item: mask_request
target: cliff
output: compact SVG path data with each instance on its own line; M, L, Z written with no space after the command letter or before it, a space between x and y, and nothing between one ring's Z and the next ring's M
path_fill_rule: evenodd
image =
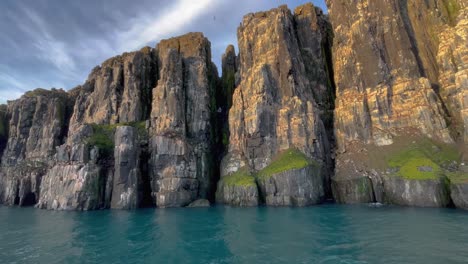
M69 91L36 89L0 107L0 203L57 210L133 209L143 207L205 206L214 202L235 206L308 206L332 199L340 203L359 203L378 202L397 205L442 207L453 206L468 209L468 52L468 7L463 1L455 0L375 0L331 1L327 2L328 14L310 4L299 6L293 12L284 5L268 11L245 15L238 29L238 51L230 44L223 55L221 78L211 60L211 43L202 33L190 33L162 41L153 48L149 47L110 58L92 70L84 84Z
M158 207L179 206L184 206L198 198L209 198L214 185L214 174L212 146L214 142L213 128L211 123L215 110L215 106L211 99L215 96L217 74L211 62L210 42L200 33L192 33L184 36L163 41L157 46L161 79L153 90L150 136L150 172L152 195Z
M466 124L466 40L466 5L460 1L327 1L330 17L334 28L333 61L336 90L335 127L338 153L336 160L336 172L333 178L334 195L337 201L346 203L365 202L380 202L420 206L446 206L450 204L450 189L466 181L466 155L467 143L465 134L468 128ZM452 199L456 200L457 193L452 192Z
M328 159L327 154L331 150L325 127L320 114L321 110L316 101L324 101L324 91L327 86L321 37L327 33L317 23L324 23L322 13L311 5L307 5L294 16L285 5L275 9L245 16L238 31L240 64L239 69L240 82L234 92L232 106L229 112L229 124L230 136L228 153L221 165L221 180L218 184L218 201L229 204L238 204L238 198L231 201L228 197L237 196L230 192L247 193L248 204L255 205L261 200L271 205L306 205L320 202L324 196L324 186ZM275 166L282 163L282 159L287 159L290 152L299 152L298 158L306 162L295 168L279 167L263 178L256 177L257 173L268 170L268 166ZM304 59L312 60L316 64L311 67L316 72L306 70ZM240 191L252 186L256 188L251 192ZM307 177L301 177L303 168L313 173L304 173ZM265 186L270 184L277 185L272 189ZM312 17L309 22L302 18L308 16ZM250 185L243 184L250 177ZM277 178L276 174L289 172ZM300 30L303 34L299 36L296 32ZM289 182L295 186L289 188ZM236 181L229 178L240 178ZM261 192L255 195L257 189ZM309 43L307 39L314 39Z

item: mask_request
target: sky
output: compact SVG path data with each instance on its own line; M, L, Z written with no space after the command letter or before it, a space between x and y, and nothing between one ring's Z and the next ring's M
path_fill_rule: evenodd
M325 10L324 0L179 0L86 0L74 1L52 0L0 0L0 103L20 97L24 92L38 88L62 88L67 90L83 83L92 69L108 58L146 46L154 47L160 40L192 32L202 32L210 40L212 48L212 59L219 66L222 54L229 44L237 44L237 29L244 15L248 13L267 10L286 3L291 10L304 3L311 2Z

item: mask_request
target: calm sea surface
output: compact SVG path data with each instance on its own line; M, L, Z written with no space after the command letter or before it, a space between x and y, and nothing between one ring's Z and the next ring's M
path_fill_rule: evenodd
M134 211L57 212L28 208L16 208L0 207L0 263L213 263L425 263L468 263L468 212L452 209L425 209L390 207L325 205L305 208L232 208L226 207L171 209L145 209Z

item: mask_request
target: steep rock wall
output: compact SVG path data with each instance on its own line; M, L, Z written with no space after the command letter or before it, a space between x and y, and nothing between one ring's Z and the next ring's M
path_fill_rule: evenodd
M457 179L466 174L462 167L467 144L464 136L466 132L463 117L466 105L463 99L467 89L464 55L467 43L461 44L465 38L466 6L462 1L372 1L356 0L352 1L326 1L335 35L333 50L334 79L336 84L335 133L339 152L336 161L336 171L333 181L334 197L340 202L348 203L377 201L404 205L427 206L445 206L450 203L448 185L444 183L456 175Z
M277 155L291 149L297 149L309 159L316 160L320 163L318 170L324 170L319 173L307 175L310 177L324 177L330 148L326 130L320 115L321 111L314 96L325 96L323 92L327 86L326 79L321 75L326 71L323 63L316 68L315 62L324 61L320 38L324 32L318 23L327 23L319 10L310 5L298 9L296 16L285 6L265 12L246 15L243 20L238 32L240 62L239 67L240 82L234 92L232 106L229 113L229 122L230 136L228 152L221 165L221 182L217 189L232 189L229 178L239 170L247 170L253 175L275 162ZM218 201L231 204L226 198L231 196L218 191ZM304 58L313 59L311 67L306 70ZM287 177L296 177L295 173L290 173ZM244 193L254 197L249 191L236 193ZM317 203L321 198L308 203ZM248 173L239 178L248 177ZM281 205L273 201L272 205ZM296 30L301 32L300 38ZM319 186L323 189L323 182Z
M179 37L161 41L157 47L157 51L159 60L160 78L157 85L153 90L150 136L150 149L151 153L150 172L152 195L157 206L162 207L186 206L198 197L208 198L210 192L214 189L213 170L213 156L210 152L214 139L213 128L211 122L215 106L211 100L215 95L215 83L217 76L211 60L210 42L200 33L190 33Z
M9 205L31 205L36 203L39 196L40 182L42 177L50 166L52 158L55 153L55 147L62 143L66 125L66 112L68 100L68 96L66 92L62 90L51 90L37 89L27 93L17 100L9 102L6 115L9 119L8 128L3 128L8 130L8 139L2 157L0 173L0 202Z

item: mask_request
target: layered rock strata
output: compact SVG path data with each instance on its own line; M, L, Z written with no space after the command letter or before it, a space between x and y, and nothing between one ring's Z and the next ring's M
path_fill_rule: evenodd
M463 153L466 149L466 127L463 123L464 104L462 99L467 87L462 78L466 78L464 56L467 44L460 44L466 36L466 5L461 1L355 1L326 1L335 35L333 49L334 80L336 84L335 131L339 152L336 161L336 172L332 183L336 200L347 203L376 201L402 205L425 206L447 206L450 202L448 186L451 175L462 175Z

